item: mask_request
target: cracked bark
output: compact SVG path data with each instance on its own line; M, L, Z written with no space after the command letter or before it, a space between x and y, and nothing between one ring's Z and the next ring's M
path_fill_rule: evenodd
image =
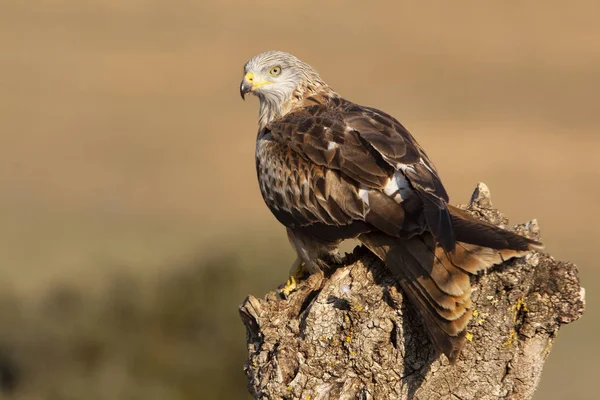
M345 259L345 264L324 278L318 291L312 279L303 283L288 299L282 299L274 290L261 300L249 295L239 310L246 328L249 358L245 366L250 393L258 399L531 399L540 379L544 363L561 325L577 320L584 311L584 290L580 285L576 266L571 263L559 261L547 254L536 253L498 265L472 278L473 317L467 329L468 341L456 365L450 365L446 357L437 355L429 341L418 316L400 292L383 264L361 246ZM491 206L489 191L484 184L479 184L466 210L492 223L506 227L507 219ZM515 227L514 231L539 239L539 231L535 220Z

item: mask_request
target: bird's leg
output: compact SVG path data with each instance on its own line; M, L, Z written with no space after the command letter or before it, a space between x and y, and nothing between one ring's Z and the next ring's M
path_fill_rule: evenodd
M321 259L325 258L337 264L341 262L337 249L338 243L323 243L303 234L288 228L287 232L290 243L296 251L297 257L290 270L290 276L286 284L280 291L283 297L288 297L290 293L296 290L299 280L305 275L309 275L307 281L307 287L312 288L315 290L320 287L325 275L322 269L328 269L328 264Z
M287 298L290 294L292 292L296 289L297 283L301 278L303 274L303 270L304 262L298 256L290 268L289 277L285 285L280 291L281 295Z

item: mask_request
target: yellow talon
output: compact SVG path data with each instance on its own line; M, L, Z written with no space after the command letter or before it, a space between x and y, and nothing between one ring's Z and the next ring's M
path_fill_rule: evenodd
M296 280L294 276L290 276L287 281L284 287L281 289L281 293L284 297L288 297L292 291L293 292L296 289L297 285Z
M285 285L280 291L281 295L287 298L297 287L297 283L300 279L303 273L303 262L298 257L294 262L290 270L290 275Z

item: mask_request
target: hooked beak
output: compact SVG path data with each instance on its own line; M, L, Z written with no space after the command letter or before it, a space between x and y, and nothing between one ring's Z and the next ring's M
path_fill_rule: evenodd
M240 87L240 92L242 99L245 99L246 94L253 92L255 92L255 90L264 86L273 84L275 82L268 80L263 80L259 78L256 78L253 72L248 72L244 77Z
M252 72L248 72L244 77L240 86L240 93L241 97L245 100L245 96L253 90L254 86L254 75Z

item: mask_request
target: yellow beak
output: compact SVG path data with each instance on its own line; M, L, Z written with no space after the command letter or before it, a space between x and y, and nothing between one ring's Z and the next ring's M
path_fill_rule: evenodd
M245 95L251 92L257 88L261 87L265 85L271 84L274 82L266 81L261 81L257 80L253 72L248 72L244 77L240 86L240 92L242 99L245 99Z

